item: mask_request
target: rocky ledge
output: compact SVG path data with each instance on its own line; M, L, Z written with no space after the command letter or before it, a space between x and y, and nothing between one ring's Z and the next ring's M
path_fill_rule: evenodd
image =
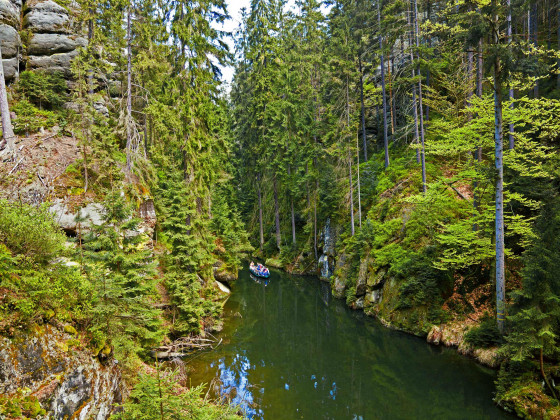
M12 338L0 337L0 394L5 396L26 394L37 399L48 418L107 419L121 401L125 390L116 361L110 360L103 364L87 350L82 348L74 329L68 326L63 330L48 324L36 327L34 332L30 333L17 332Z

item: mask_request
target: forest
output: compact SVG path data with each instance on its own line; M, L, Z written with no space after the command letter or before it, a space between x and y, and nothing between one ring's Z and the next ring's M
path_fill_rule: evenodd
M3 128L0 155L0 339L0 362L14 369L0 368L0 417L24 418L42 415L132 419L238 419L239 410L208 398L204 386L190 386L188 365L159 359L180 345L211 342L222 329L224 301L250 257L294 275L314 275L329 283L333 295L389 326L454 348L497 370L493 402L522 418L560 418L560 407L560 183L560 4L545 0L370 0L251 0L232 34L220 29L230 18L225 0L31 0L18 5L13 21L2 14L1 23L17 40L13 47L1 32L0 108ZM70 409L65 376L45 358L39 373L13 355L32 351L31 341L51 350L51 357L68 359L66 370L78 365L120 380L79 397L80 404ZM222 72L228 66L234 69L233 81L225 83ZM105 394L111 408L103 417L101 398ZM43 48L40 41L49 37L54 44ZM36 18L56 14L51 22ZM4 0L6 11L16 3Z

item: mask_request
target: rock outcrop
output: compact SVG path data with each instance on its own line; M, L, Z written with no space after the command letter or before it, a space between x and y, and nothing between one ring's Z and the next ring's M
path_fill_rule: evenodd
M103 365L86 350L81 348L81 343L71 334L64 332L53 326L47 324L36 328L34 333L19 333L13 338L0 337L0 394L9 396L23 389L37 399L50 418L107 419L121 401L125 390L122 382L118 365L115 361L110 361Z
M73 16L75 12L51 0L0 0L0 38L5 77L8 81L12 80L24 69L39 69L50 73L59 72L66 77L71 77L71 62L78 54L78 49L87 45L87 41L80 33L80 29L73 24Z

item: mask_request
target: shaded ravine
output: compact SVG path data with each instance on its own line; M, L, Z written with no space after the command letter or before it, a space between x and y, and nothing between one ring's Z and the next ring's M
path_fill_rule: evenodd
M224 331L220 335L224 343L215 351L199 354L189 361L192 385L206 383L236 404L251 418L284 419L497 419L513 418L492 404L494 372L458 354L452 349L434 347L419 338L388 329L362 313L348 309L343 302L331 297L329 285L310 277L293 277L275 270L267 282L258 282L244 269L225 308L226 318Z

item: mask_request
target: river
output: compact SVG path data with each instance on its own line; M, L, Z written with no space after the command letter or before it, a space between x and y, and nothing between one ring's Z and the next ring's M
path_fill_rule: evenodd
M193 386L201 383L212 384L213 390L240 407L248 418L273 420L283 419L512 419L492 403L495 372L459 355L455 350L431 346L422 339L386 328L359 311L351 311L342 301L332 298L328 284L311 277L293 277L275 270L267 282L253 279L247 270L243 270L225 307L225 327L219 336L224 341L216 350L197 354L188 361Z

